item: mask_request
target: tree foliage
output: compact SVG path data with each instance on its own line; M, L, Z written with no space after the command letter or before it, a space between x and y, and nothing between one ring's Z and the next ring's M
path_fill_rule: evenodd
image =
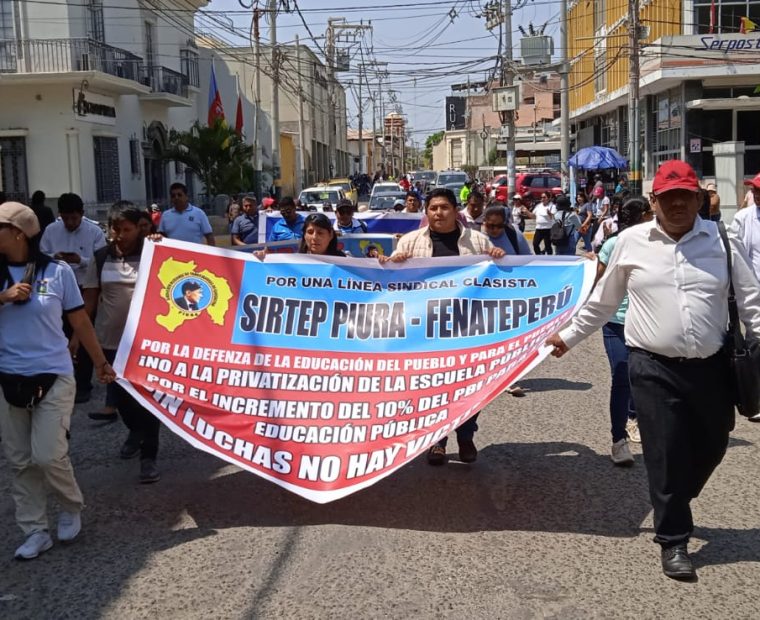
M164 158L168 160L179 161L196 173L205 187L205 191L209 196L239 193L250 189L253 176L252 158L253 154L253 147L245 143L237 133L223 121L217 120L213 126L202 125L197 120L188 131L180 132L173 129L170 133L167 148L164 153Z
M440 143L443 140L445 133L444 131L439 131L428 136L425 142L425 148L423 153L423 157L425 161L428 168L432 168L432 159L433 147Z

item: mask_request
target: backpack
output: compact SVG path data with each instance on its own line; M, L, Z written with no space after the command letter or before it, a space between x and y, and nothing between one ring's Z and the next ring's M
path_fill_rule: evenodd
M516 256L520 254L518 241L517 234L515 230L510 224L505 227L505 232L508 239L514 250Z
M566 212L563 212L561 220L555 220L550 230L550 239L553 245L560 246L566 245L568 242L572 231L568 231L568 226L565 225Z

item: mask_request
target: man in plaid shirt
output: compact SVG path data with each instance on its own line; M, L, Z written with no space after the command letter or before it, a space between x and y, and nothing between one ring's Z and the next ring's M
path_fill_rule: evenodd
M395 262L402 262L410 258L477 255L485 254L497 259L505 255L504 250L494 247L488 237L479 231L470 229L462 225L457 218L457 199L451 190L444 188L436 188L429 194L425 208L428 225L406 234L400 238L396 249L387 260ZM478 413L456 429L460 460L468 464L477 460L477 450L473 441L474 434L477 430ZM430 448L427 457L428 463L432 465L443 465L446 461L446 450L447 438L443 438L438 444Z

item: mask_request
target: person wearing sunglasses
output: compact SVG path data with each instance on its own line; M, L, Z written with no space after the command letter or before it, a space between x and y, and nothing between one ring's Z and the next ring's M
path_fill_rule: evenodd
M72 268L63 260L56 260L44 254L39 247L40 226L36 215L29 207L15 202L0 204L0 386L0 431L4 453L13 473L12 494L16 507L16 520L27 539L14 553L17 559L33 559L54 545L48 530L47 499L49 490L61 508L58 521L58 541L72 541L80 533L83 498L68 455L68 433L76 391L76 384L68 340L64 334L62 316L66 316L76 336L93 361L99 381L110 384L115 378L115 373L107 361L85 309L81 293Z

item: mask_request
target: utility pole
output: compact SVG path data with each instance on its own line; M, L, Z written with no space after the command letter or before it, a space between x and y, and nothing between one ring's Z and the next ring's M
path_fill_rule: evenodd
M569 186L569 174L568 161L570 157L570 149L569 92L568 42L568 0L561 0L560 14L561 18L560 28L561 50L560 83L560 110L561 152L560 157L561 181L563 190L567 191Z
M372 154L372 170L369 170L369 165L367 172L372 177L376 171L377 163L376 149L377 133L377 93L372 93L372 112L373 126L371 154Z
M373 29L370 24L348 24L344 18L330 17L328 21L325 50L328 79L328 95L329 99L328 112L329 121L328 134L328 153L330 164L330 174L334 176L337 172L336 165L336 133L337 127L335 111L336 102L335 84L336 86L335 72L348 70L342 65L337 67L336 58L336 43L342 38L355 41L362 31ZM345 115L345 108L341 111Z
M502 28L504 48L503 67L503 86L513 87L514 77L513 67L512 16L511 0L503 0L503 17ZM514 194L516 190L515 154L516 149L514 111L510 110L503 113L505 116L502 125L507 133L507 150L506 154L507 164L507 186L510 194Z
M362 77L363 63L359 68L359 73L358 77L359 81L358 90L358 131L359 153L359 174L364 172L363 160L364 160L363 129L363 111L362 88Z
M272 118L272 155L273 181L275 185L275 192L277 192L277 186L276 182L280 177L280 134L279 111L279 76L280 72L279 51L277 45L277 32L276 25L278 0L270 0L269 7L271 23L270 28L272 75L271 110Z
M304 117L304 101L302 85L301 49L298 34L295 34L296 56L296 65L299 111L298 127L299 133L299 159L301 171L301 190L309 185L308 176L305 159L305 151L306 147L305 140Z
M261 15L260 11L257 7L254 11L254 38L255 46L254 50L255 62L255 102L253 143L254 149L254 191L260 201L262 197L261 191L262 169L262 163L259 124L259 118L261 107L261 60L260 39L259 20Z
M639 53L640 30L639 21L639 0L628 0L629 8L629 37L630 43L629 74L628 113L628 141L631 190L635 196L640 193L640 148L639 141L640 137L639 100L639 78L640 74Z

